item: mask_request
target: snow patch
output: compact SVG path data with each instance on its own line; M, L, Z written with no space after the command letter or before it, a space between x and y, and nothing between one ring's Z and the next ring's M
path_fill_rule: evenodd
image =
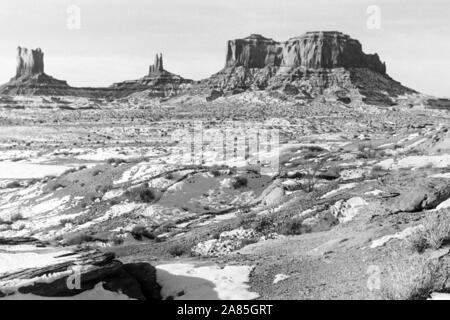
M249 282L249 276L254 267L252 266L226 266L222 268L216 265L208 266L196 266L192 264L175 263L157 266L157 282L162 286L161 293L163 299L170 297L179 300L249 300L258 298L260 294L249 291L250 287L247 283Z
M57 165L47 165L37 164L18 162L10 162L6 161L4 162L0 162L0 179L39 179L43 178L47 176L59 176L72 167Z

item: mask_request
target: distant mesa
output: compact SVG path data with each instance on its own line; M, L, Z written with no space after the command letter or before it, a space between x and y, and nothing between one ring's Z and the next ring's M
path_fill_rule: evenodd
M276 41L258 34L252 34L246 38L227 41L224 68L207 79L196 81L184 78L165 69L162 53L156 54L153 64L149 66L147 74L140 79L118 82L106 88L71 88L66 81L53 78L44 72L44 54L41 49L30 50L25 48L18 47L16 76L0 88L0 93L7 94L67 95L94 97L121 98L136 93L149 97L167 98L182 94L199 95L206 95L208 102L226 95L232 95L247 91L280 91L286 95L309 99L321 95L329 95L344 103L350 103L355 99L369 104L390 105L394 103L392 97L415 92L394 80L387 74L386 65L377 54L364 54L360 41L338 31L313 31L283 42Z
M301 36L292 38L284 42L277 42L257 34L253 34L243 39L229 40L227 46L226 67L234 67L243 66L249 68L280 67L287 68L295 68L302 67L306 69L317 69L348 68L352 67L359 68L367 68L383 74L387 71L385 64L381 62L377 54L365 54L359 41L351 38L349 36L337 31L308 32Z
M377 54L365 54L359 41L347 35L337 31L316 31L306 33L283 42L278 42L258 34L253 34L245 38L228 41L226 53L225 67L221 71L202 81L203 86L208 87L214 91L217 98L217 92L230 93L251 90L282 90L290 94L301 94L305 96L316 96L330 90L355 93L361 96L365 103L390 104L390 96L397 96L402 94L415 92L389 77L386 72L386 64L382 62ZM348 97L343 97L344 101L348 101Z

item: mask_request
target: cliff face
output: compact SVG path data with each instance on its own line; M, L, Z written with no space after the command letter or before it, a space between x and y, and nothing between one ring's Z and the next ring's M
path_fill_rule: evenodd
M150 65L149 70L149 76L159 74L164 71L163 65L163 61L162 54L158 55L156 55L155 60L153 65Z
M386 73L386 65L382 62L377 54L367 54L363 52L361 43L347 35L339 32L330 31L328 32L309 32L284 42L279 42L254 34L246 38L228 41L225 65L224 69L201 82L202 85L216 92L225 92L237 93L246 90L276 90L289 87L289 92L298 92L304 96L315 96L331 90L339 91L343 89L361 95L364 99L368 96L380 97L387 94L382 100L388 101L389 95L395 96L414 91L403 86L389 77ZM366 79L376 79L376 83L372 83Z
M53 94L57 95L62 94L70 88L65 80L57 80L44 72L44 54L41 49L30 49L18 47L17 56L17 60L16 75L9 82L4 85L0 86L0 93L5 94L22 94L26 95L31 94Z
M233 40L229 41L227 45L226 68L243 66L247 68L281 67L288 68L293 68L302 67L307 69L336 68L348 68L352 67L365 68L384 74L386 70L385 64L381 62L377 54L365 54L359 41L339 32L309 32L301 36L289 40L285 42L279 42L254 34L246 38Z
M26 48L18 47L17 58L17 63L16 74L15 78L17 79L24 76L29 76L36 75L44 73L44 56L43 52L39 48L35 50L30 50Z

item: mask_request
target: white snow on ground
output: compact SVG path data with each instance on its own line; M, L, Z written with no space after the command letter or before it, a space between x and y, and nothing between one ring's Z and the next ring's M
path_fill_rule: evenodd
M424 227L421 225L420 225L413 227L409 227L400 232L397 233L392 235L387 235L380 238L376 240L373 240L371 245L370 248L376 248L382 246L383 246L388 242L393 239L403 240L410 236L415 232Z
M437 174L430 176L433 178L446 178L450 179L450 172L446 172L448 173L443 173Z
M215 265L203 266L197 266L187 263L176 263L157 266L157 282L162 286L161 294L164 299L170 296L180 300L249 300L258 298L260 294L249 291L249 276L254 267L250 266L226 266L223 268Z
M19 251L4 250L0 245L0 274L9 272L22 270L28 268L37 268L59 263L71 260L74 260L74 255L58 258L60 256L66 254L72 253L72 251L66 250L57 250L53 249L45 250L34 250L30 251L18 250Z
M126 159L130 159L142 157L147 156L152 156L156 155L155 151L151 150L136 148L123 148L119 149L115 148L98 148L100 149L88 150L88 151L81 149L84 153L76 156L76 158L81 160L96 161L105 161L112 158ZM144 152L147 151L147 153Z
M450 198L446 200L438 205L435 209L435 210L439 210L443 209L448 208L450 207Z
M11 162L5 161L0 163L0 179L38 179L43 178L47 176L58 176L62 174L66 171L71 168L67 166L53 165L46 165L36 164L17 162Z
M142 181L148 180L153 177L165 172L175 169L176 167L165 164L144 162L142 162L132 167L123 173L120 179L114 182L114 184L129 183L136 183Z
M38 151L26 150L3 150L0 155L0 161L10 160L17 159L32 159L37 158L37 157L39 153Z
M105 193L102 198L103 201L110 200L116 197L120 197L124 192L124 190L120 189L114 189Z
M431 294L431 298L427 299L428 300L450 300L450 294L448 293L442 293L434 292L432 293Z
M347 183L349 184L344 184L340 185L337 189L331 191L322 196L322 199L327 198L328 198L335 195L339 192L343 190L350 189L356 187L357 183Z
M123 203L112 206L104 215L100 217L93 220L92 221L93 223L97 223L106 221L116 217L123 216L121 215L127 214L144 207L144 205L132 202L130 203Z
M394 159L389 159L382 161L377 165L381 166L381 167L386 170L390 169L413 168L413 169L417 168L421 168L425 167L430 166L437 168L444 168L450 166L450 154L443 154L445 155L423 156L412 156L406 157L398 161L394 161Z
M77 295L70 297L45 297L39 296L32 294L24 294L18 293L1 298L0 300L135 300L120 292L114 292L104 289L103 283L98 283L93 289L85 291Z
M405 146L405 150L409 150L414 148L427 141L429 140L426 138L425 138L418 140L411 144L406 147Z
M273 284L277 284L277 283L285 280L290 278L290 276L283 274L277 274L274 279Z
M381 190L376 189L378 190L369 191L364 193L366 195L377 196L383 194L383 191Z
M55 198L45 201L33 206L29 212L24 211L24 216L28 217L30 216L37 215L52 211L54 213L63 207L66 203L70 201L71 196L68 195L62 198Z

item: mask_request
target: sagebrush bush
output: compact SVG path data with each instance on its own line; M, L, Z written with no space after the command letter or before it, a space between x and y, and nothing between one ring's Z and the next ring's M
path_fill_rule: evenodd
M190 246L186 244L182 244L178 242L176 242L170 246L168 250L169 254L175 257L177 257L181 256L185 254L190 254L191 252L191 246Z
M137 225L132 229L131 234L135 240L143 240L144 237L148 239L154 239L155 237L155 235L144 226L142 225Z
M125 159L119 158L109 158L108 160L107 158L107 163L111 165L118 165L122 163L126 163L127 161Z
M156 193L154 189L149 187L148 184L144 183L143 184L137 187L131 188L130 189L126 191L125 196L134 201L139 202L149 203L153 202L156 198Z
M247 178L242 176L237 176L239 177L235 177L232 182L232 186L235 190L236 189L247 187L248 181L248 179Z
M432 212L428 212L422 224L423 227L417 230L408 240L410 244L413 249L419 252L423 252L426 248L430 248L436 250L440 248L444 244L450 241L450 208L446 208L438 211Z
M381 290L381 296L383 299L396 300L420 300L427 299L431 293L442 289L445 283L447 276L447 270L437 261L431 261L421 257L414 256L403 260L396 260L391 265L387 266L386 273Z
M298 235L311 232L311 227L306 225L303 225L303 219L297 218L293 218L295 219L290 219L282 223L278 228L278 233L284 235Z

